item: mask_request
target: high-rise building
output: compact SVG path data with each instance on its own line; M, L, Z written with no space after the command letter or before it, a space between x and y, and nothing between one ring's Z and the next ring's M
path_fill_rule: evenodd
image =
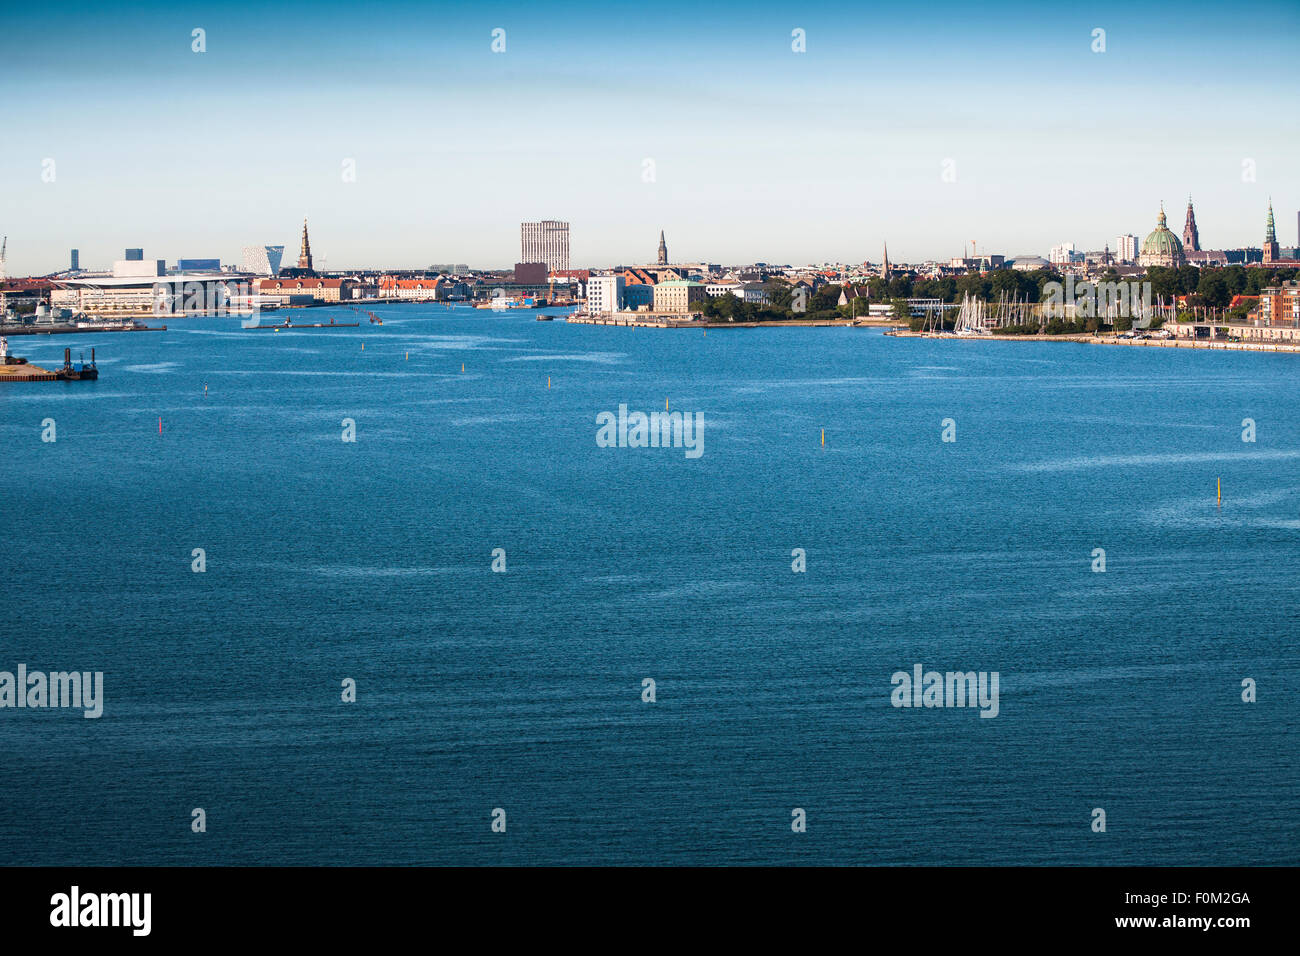
M307 221L305 218L302 233L301 248L297 263L297 268L309 271L313 269L311 252L308 235Z
M565 271L569 269L569 222L547 221L521 223L521 262L545 262L550 271Z
M664 232L662 229L661 232L657 254L657 265L668 265L668 256Z
M123 262L124 261L143 261L143 248L126 248Z
M79 249L73 248L75 249L71 249L70 258L70 271L80 271L79 258Z
M1138 256L1138 236L1130 234L1125 234L1117 237L1116 242L1117 249L1116 256L1120 263L1125 264L1135 263Z
M1277 243L1273 210L1270 197L1266 225L1266 233L1263 245L1263 263L1268 264L1274 263L1280 259L1279 243Z
M1183 238L1183 246L1184 252L1200 251L1198 230L1196 224L1191 198L1189 194Z
M273 276L279 273L284 251L284 245L275 246L251 246L243 248L242 270L257 275Z

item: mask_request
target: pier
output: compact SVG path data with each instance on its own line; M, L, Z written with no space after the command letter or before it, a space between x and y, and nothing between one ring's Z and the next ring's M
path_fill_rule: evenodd
M167 326L148 326L131 323L122 323L118 324L72 325L65 324L53 325L0 325L0 335L8 336L69 334L115 332L132 332L167 331Z
M8 356L8 343L4 337L0 337L0 382L74 381L85 380L97 380L98 374L93 348L90 363L82 362L79 368L74 366L71 360L70 349L65 348L65 360L62 368L53 371L27 363L26 359Z

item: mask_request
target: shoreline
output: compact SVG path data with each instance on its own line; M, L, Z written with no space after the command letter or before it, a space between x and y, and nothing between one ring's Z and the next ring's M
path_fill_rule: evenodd
M1119 339L1112 336L1098 337L1087 333L1055 335L999 335L995 334L963 336L906 331L890 333L893 338L923 338L956 341L1059 342L1095 345L1241 351L1300 353L1300 344L1294 344L1177 338L1171 339Z
M738 322L707 322L684 320L676 321L665 318L657 321L635 320L630 317L610 316L568 316L554 316L570 324L582 324L627 327L687 329L791 327L850 327L906 330L907 324L894 320L868 320L860 319L818 320L802 319Z

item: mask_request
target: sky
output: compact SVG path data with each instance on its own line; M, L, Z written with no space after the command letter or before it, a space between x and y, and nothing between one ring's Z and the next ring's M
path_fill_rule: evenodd
M1293 71L1300 32L1300 5L1293 2L1029 4L708 3L244 3L143 2L130 9L57 3L7 10L1 36L0 234L8 235L8 275L39 275L67 267L69 248L80 248L82 268L107 268L131 246L154 258L215 258L238 265L245 245L282 244L291 265L307 217L318 269L421 268L438 262L507 269L518 259L521 220L568 220L573 267L652 262L663 228L672 261L808 263L878 261L887 241L891 261L919 261L978 252L1043 255L1059 242L1090 250L1153 229L1161 201L1180 236L1190 193L1205 249L1261 244L1270 195L1282 245L1296 245L1300 189L1300 132Z

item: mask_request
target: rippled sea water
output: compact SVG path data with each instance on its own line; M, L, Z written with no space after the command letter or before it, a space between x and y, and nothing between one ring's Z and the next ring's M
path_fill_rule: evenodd
M1296 356L1024 343L906 340L858 329L641 330L536 322L533 315L406 305L377 308L382 328L245 332L228 319L177 321L167 333L11 338L11 350L48 367L69 347L99 352L99 382L0 385L2 669L104 671L105 714L95 721L70 711L0 709L0 864L813 864L1294 864L1300 861L1298 582L1300 514L1300 360ZM703 414L704 453L596 446L597 413L664 408ZM999 672L1000 710L892 708L892 673L925 669ZM294 321L356 318L350 311L315 309ZM190 832L194 807L206 809L207 833ZM794 807L807 810L807 833L791 833ZM806 549L807 573L791 572L793 548ZM1242 679L1257 681L1258 702L1242 703ZM1093 808L1106 809L1107 832L1090 831ZM357 702L341 702L342 679L357 681ZM507 833L489 829L496 807L507 810ZM207 572L191 572L192 549L206 550ZM40 441L44 418L56 419L57 442ZM493 549L506 549L507 572L491 572ZM1242 419L1256 420L1257 442L1242 442ZM343 418L355 420L356 443L340 441ZM656 680L657 702L641 701L645 677ZM1106 573L1091 571L1095 548L1106 550ZM941 421L951 418L957 441L941 442Z

